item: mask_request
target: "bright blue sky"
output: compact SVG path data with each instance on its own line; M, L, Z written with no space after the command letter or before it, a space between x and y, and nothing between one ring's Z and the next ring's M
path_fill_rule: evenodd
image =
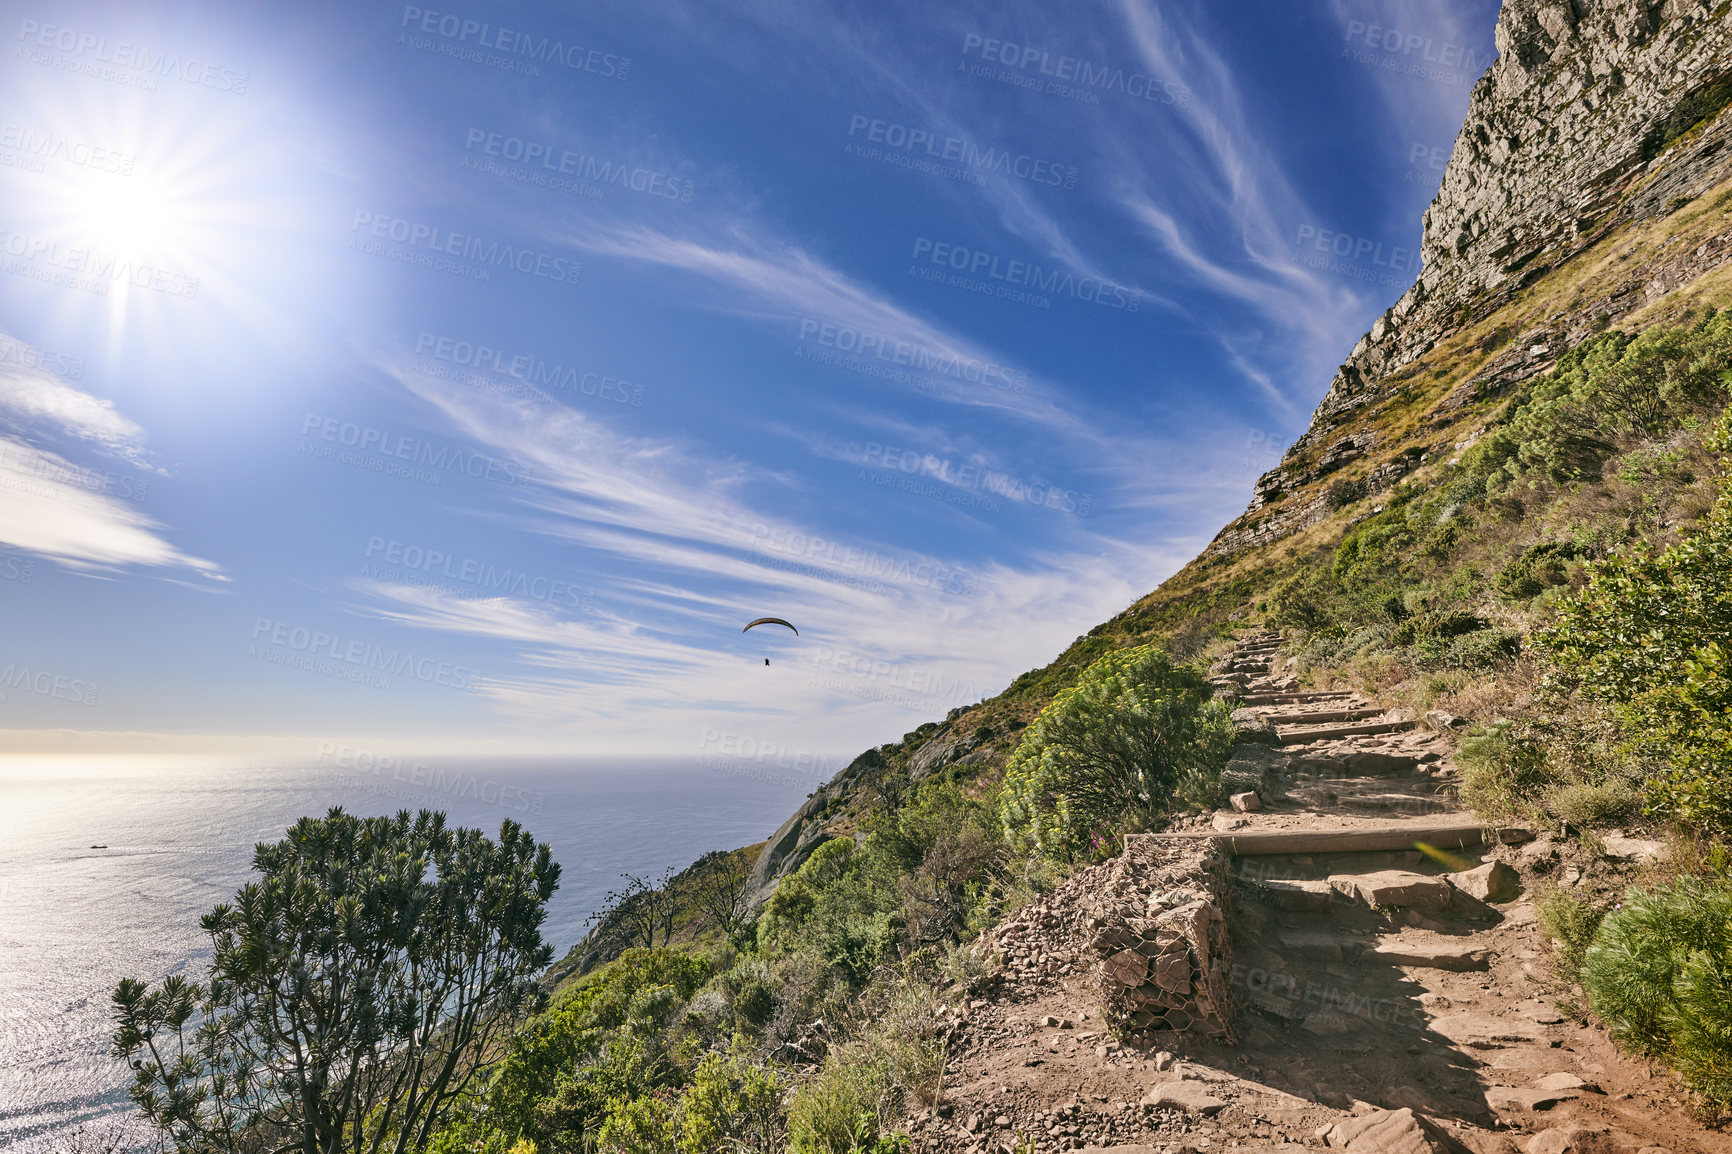
M464 751L849 754L993 692L1160 582L1240 510L1362 332L1411 283L1420 221L1491 43L1492 2L943 4L701 3L196 4L5 3L0 89L0 749L167 750L352 742ZM800 625L800 637L740 625L772 612Z

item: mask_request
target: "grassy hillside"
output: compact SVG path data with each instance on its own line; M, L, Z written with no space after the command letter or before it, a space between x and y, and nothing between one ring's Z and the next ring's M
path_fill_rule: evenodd
M894 1121L942 1094L944 1001L991 989L993 969L968 943L1075 867L1117 849L1117 834L1217 802L1222 718L1183 663L1207 660L1253 626L1281 629L1300 675L1317 685L1352 684L1392 706L1446 710L1473 723L1462 752L1472 804L1572 832L1688 820L1699 844L1678 856L1707 878L1632 906L1673 910L1673 928L1722 900L1726 857L1711 848L1732 817L1713 807L1728 760L1724 656L1711 636L1729 593L1706 559L1732 557L1732 491L1723 480L1732 430L1722 419L1732 394L1731 264L1702 263L1732 236L1732 181L1660 217L1616 230L1496 308L1464 309L1454 329L1323 441L1351 436L1370 449L1330 469L1318 447L1285 463L1293 484L1241 519L1240 527L1297 507L1316 510L1305 529L1246 549L1211 551L999 695L862 755L823 796L817 817L834 835L776 893L753 926L730 926L694 896L704 876L735 885L749 857L741 850L616 907L587 947L594 970L563 962L549 1008L516 1037L483 1103L440 1138L439 1151L794 1149L801 1152L899 1148ZM1617 911L1595 939L1602 911L1583 904L1553 914L1596 1004L1638 1023L1616 1036L1679 1063L1710 1098L1728 1085L1726 1056L1666 988L1630 993L1619 976L1650 969L1671 940ZM1120 788L1105 770L1124 749L1179 749L1182 762ZM1720 970L1684 959L1701 1007ZM1631 309L1631 287L1677 286ZM935 742L955 743L945 758L914 758Z

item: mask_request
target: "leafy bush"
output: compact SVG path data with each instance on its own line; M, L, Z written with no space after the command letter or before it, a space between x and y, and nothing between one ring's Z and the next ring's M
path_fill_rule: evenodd
M540 1143L573 1142L598 1133L617 1100L630 1100L679 1083L684 1073L666 1059L669 1047L679 1040L667 1028L675 1022L684 1003L711 977L708 962L677 951L634 949L588 977L517 1032L496 1071L486 1097L485 1120L500 1132L523 1135Z
M1230 752L1234 731L1226 703L1212 700L1213 688L1193 667L1174 665L1161 649L1145 645L1113 652L1093 663L1071 688L1059 694L1028 729L1007 766L998 807L1007 840L1067 861L1115 843L1121 824L1145 824L1168 807L1181 780L1219 773Z
M878 808L865 819L862 839L837 838L820 846L800 869L782 882L766 906L759 927L760 948L768 955L801 954L841 971L854 986L864 985L875 968L900 953L937 948L960 937L969 927L969 918L1001 867L1006 852L988 807L951 781L937 780L920 784L898 809Z
M1586 954L1580 979L1594 1009L1616 1040L1643 1053L1668 1059L1711 1104L1722 1110L1732 1103L1732 889L1724 882L1686 878L1671 885L1629 891L1621 908L1607 915Z
M1549 588L1567 583L1569 579L1569 563L1579 555L1579 548L1573 543L1547 541L1525 549L1499 572L1494 581L1497 591L1506 598L1517 601L1530 599Z
M1732 641L1732 523L1732 470L1721 476L1719 501L1694 535L1657 554L1640 542L1588 567L1588 586L1563 602L1558 623L1535 637L1555 665L1554 688L1611 706L1619 717L1631 753L1657 767L1649 789L1650 811L1723 833L1732 832ZM1722 416L1708 443L1719 453L1732 449L1732 411Z
M781 883L765 907L759 929L761 947L767 952L802 952L842 971L856 985L863 984L894 944L896 930L894 892L886 893L872 882L869 855L860 852L852 838L838 838L820 845L800 868Z

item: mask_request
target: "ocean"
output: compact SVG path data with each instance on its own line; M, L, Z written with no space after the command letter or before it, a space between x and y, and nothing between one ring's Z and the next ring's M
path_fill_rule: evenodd
M0 757L0 1151L56 1150L55 1138L84 1122L105 1129L130 1110L125 1067L109 1054L111 991L123 976L155 981L175 972L201 979L209 953L197 919L248 880L254 845L279 839L296 818L337 807L367 815L426 808L446 811L452 823L497 833L502 818L514 819L551 847L563 873L543 934L561 957L623 874L658 875L668 866L684 866L706 851L751 844L769 836L819 782L808 774L738 774L756 767L677 760L405 760L391 766L339 755L297 764L156 757Z

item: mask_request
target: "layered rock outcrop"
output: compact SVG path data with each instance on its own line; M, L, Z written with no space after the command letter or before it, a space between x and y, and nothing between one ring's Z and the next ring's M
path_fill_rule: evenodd
M1410 368L1452 331L1492 314L1524 287L1564 264L1617 227L1669 213L1732 175L1732 41L1732 19L1720 0L1505 0L1495 32L1499 55L1477 83L1437 196L1423 218L1422 271L1415 284L1362 337L1331 382L1308 427L1275 468L1258 479L1248 511L1219 534L1203 556L1222 556L1289 535L1328 516L1339 504L1392 485L1428 456L1424 445L1397 453L1335 492L1311 487L1303 499L1293 494L1378 451L1376 430L1358 426L1364 410L1404 388ZM1513 347L1439 406L1447 413L1543 371L1569 346L1732 257L1732 243L1711 242L1705 252L1674 253L1554 324L1515 336Z

